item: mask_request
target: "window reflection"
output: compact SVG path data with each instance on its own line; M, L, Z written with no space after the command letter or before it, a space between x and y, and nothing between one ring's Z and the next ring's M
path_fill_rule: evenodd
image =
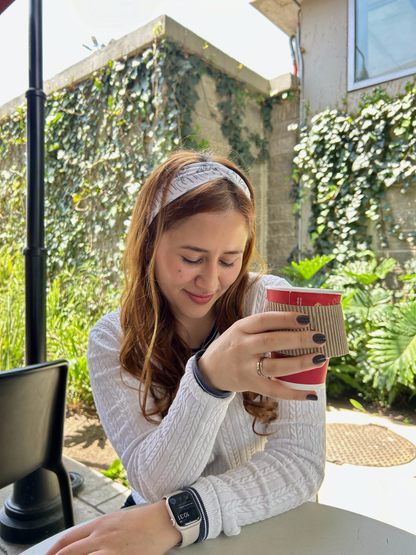
M416 0L355 0L356 10L355 14L356 26L355 57L355 82L360 81L411 68L416 66Z

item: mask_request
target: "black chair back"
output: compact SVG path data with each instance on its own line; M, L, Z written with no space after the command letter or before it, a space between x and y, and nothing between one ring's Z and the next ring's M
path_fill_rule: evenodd
M61 361L48 362L14 370L0 372L0 488L15 482L42 467L55 473L58 478L63 507L65 526L69 527L75 525L70 478L62 462L62 456L66 402L66 391L69 368L66 361Z

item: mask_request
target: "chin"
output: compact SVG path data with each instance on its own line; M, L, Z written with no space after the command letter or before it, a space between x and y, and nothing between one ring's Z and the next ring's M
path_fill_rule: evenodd
M177 307L178 314L182 315L184 317L191 319L197 319L202 318L208 314L214 306L215 302L211 302L206 305L196 305L187 307L183 306Z
M187 311L181 311L182 315L190 319L199 319L205 317L210 311L213 305L211 305L211 306L207 308L206 306L202 307L201 308Z

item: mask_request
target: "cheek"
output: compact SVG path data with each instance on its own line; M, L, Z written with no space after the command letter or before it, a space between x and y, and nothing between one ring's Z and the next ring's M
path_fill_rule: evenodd
M238 267L229 272L223 276L222 281L222 286L227 288L231 286L237 279L239 275L242 266L238 266Z
M195 272L195 268L189 268L185 266L179 261L175 260L170 267L171 273L172 278L181 282L187 281L193 279Z

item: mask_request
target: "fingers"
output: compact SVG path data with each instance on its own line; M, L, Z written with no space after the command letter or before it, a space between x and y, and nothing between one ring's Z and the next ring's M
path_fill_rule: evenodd
M308 371L321 366L326 362L326 357L320 353L315 353L304 355L279 359L271 358L263 358L262 373L265 377L276 378L287 375L292 375L303 372Z
M281 329L297 329L305 327L309 324L309 317L303 313L293 312L266 312L246 317L238 322L242 331L248 334L256 334L266 332L270 330Z
M298 401L315 401L319 399L317 393L314 389L309 391L292 389L288 387L278 380L273 381L262 378L258 378L264 382L257 387L256 392L260 394L274 399L291 401L295 400Z
M326 341L325 335L316 331L304 330L306 331L273 331L266 333L260 333L247 336L246 340L249 347L253 354L261 355L261 353L286 350L307 349L313 349L320 348Z
M261 372L264 377L257 378L256 392L272 398L285 400L314 401L318 399L316 391L312 390L302 390L292 389L286 386L283 382L279 380L279 376L286 376L304 372L323 365L326 360L325 356L320 353L279 359L267 358L263 358Z
M76 546L71 544L73 544L76 542L80 542L85 539L89 537L91 530L89 524L76 528L75 528L59 538L57 542L44 554L47 555L55 555L59 554L63 550L63 554L68 555L71 553L84 553L84 551L76 550ZM70 551L67 547L71 545L73 550Z
M303 349L318 348L326 342L326 336L318 331L305 330L300 332L301 328L306 328L310 323L308 315L296 312L267 312L248 317L240 321L241 331L245 334L246 338L247 344L254 354L259 354L273 351ZM278 331L280 330L300 330L298 331Z

